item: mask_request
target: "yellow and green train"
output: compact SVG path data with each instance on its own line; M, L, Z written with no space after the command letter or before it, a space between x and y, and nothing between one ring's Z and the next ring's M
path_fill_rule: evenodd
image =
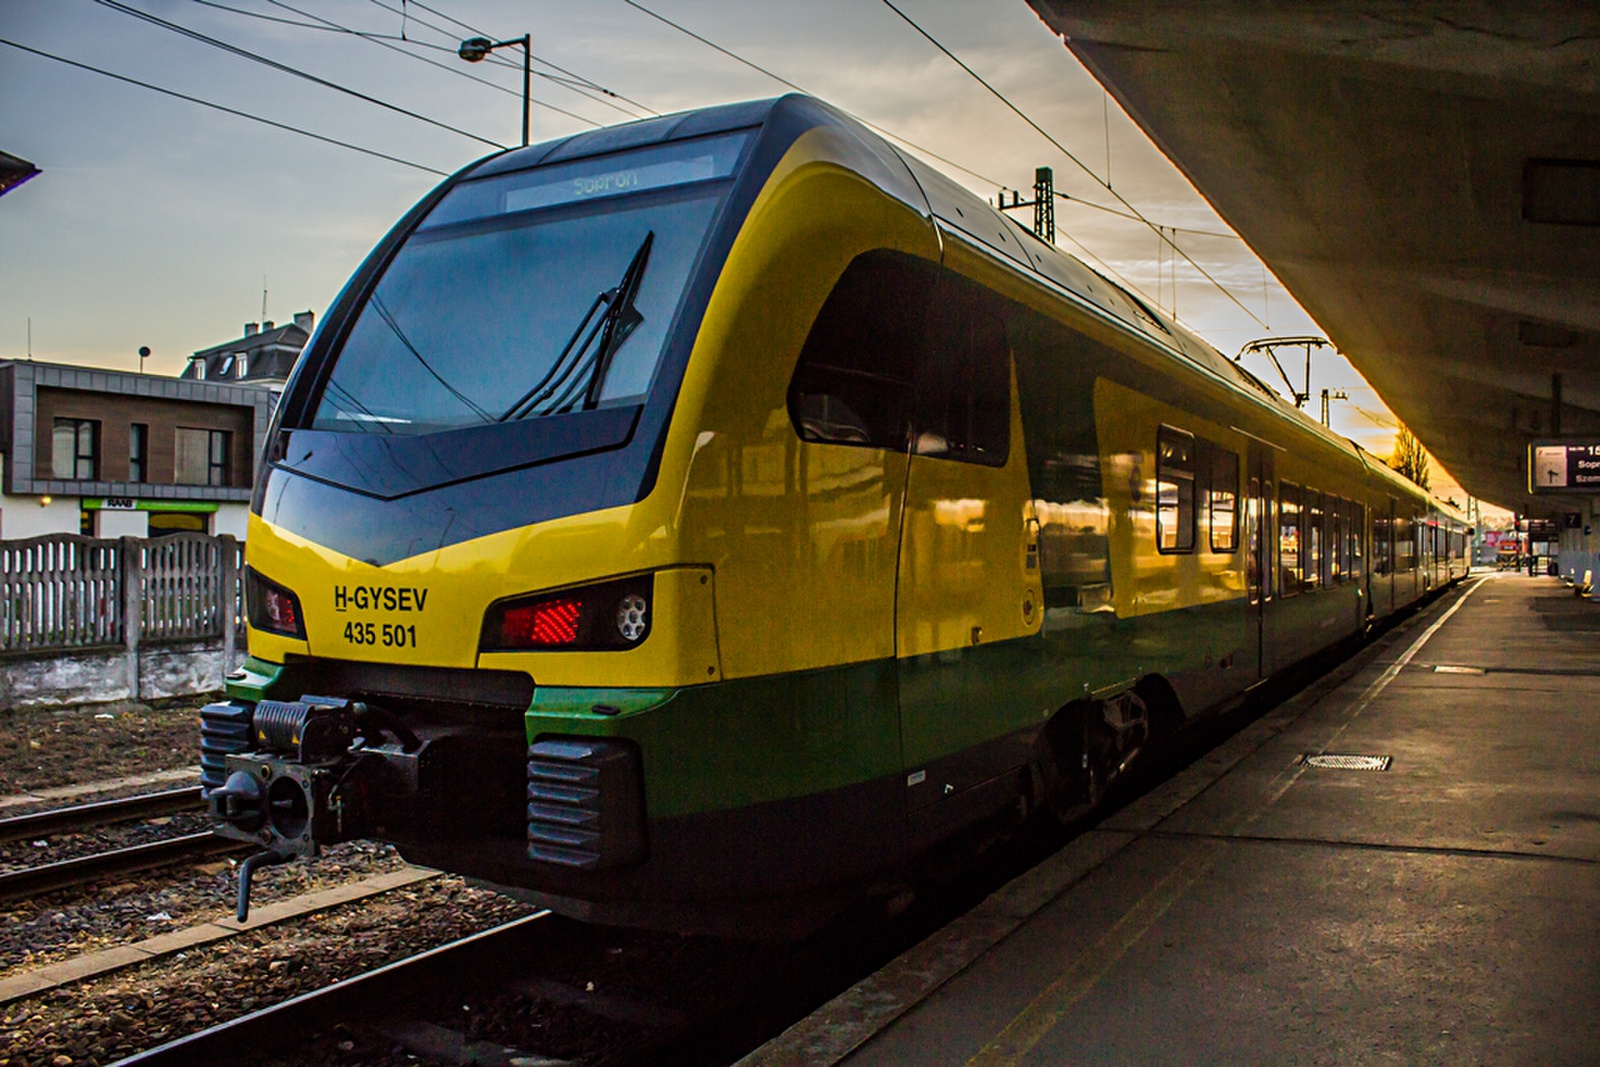
M246 551L250 657L203 719L204 782L219 830L288 857L356 836L393 841L408 858L524 894L566 914L633 925L715 926L757 904L783 909L903 868L932 845L1020 805L1080 811L1145 745L1465 573L1467 531L1460 518L1308 418L1178 325L823 102L794 95L634 123L492 156L443 182L395 227L352 278L302 355L278 408L254 496Z

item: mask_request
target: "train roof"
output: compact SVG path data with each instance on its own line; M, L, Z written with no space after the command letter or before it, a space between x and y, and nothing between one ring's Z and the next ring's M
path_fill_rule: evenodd
M1121 285L1068 253L1036 236L1032 231L930 165L891 144L860 121L821 100L799 93L778 97L720 105L619 124L498 153L464 169L454 180L478 178L532 167L754 127L781 127L779 152L806 131L823 125L845 129L878 157L890 156L902 163L919 188L923 203L916 205L932 219L957 232L1031 278L1090 307L1186 363L1273 408L1282 418L1333 446L1358 455L1368 468L1414 492L1422 492L1353 442L1323 426L1232 359Z

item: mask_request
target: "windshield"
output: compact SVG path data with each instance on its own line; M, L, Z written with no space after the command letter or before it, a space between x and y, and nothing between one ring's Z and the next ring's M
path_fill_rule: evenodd
M665 145L464 182L445 196L399 251L362 309L336 360L310 428L397 435L419 435L545 415L641 403L653 380L668 330L747 134L741 133Z

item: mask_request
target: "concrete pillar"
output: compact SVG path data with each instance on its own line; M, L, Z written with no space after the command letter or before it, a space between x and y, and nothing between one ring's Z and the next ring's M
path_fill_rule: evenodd
M233 536L225 534L217 538L221 559L219 593L219 610L223 625L223 673L233 671L236 652L235 601L239 575L237 542Z
M144 540L124 535L120 540L119 578L121 586L125 644L124 658L128 689L134 700L142 699L142 690L139 651L142 635L143 598L142 591L142 550Z

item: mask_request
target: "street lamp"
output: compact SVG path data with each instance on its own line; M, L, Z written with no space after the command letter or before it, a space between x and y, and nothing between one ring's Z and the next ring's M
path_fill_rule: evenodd
M458 54L461 59L474 63L483 61L493 49L516 45L524 49L522 128L522 144L525 148L529 144L531 84L531 34L525 34L519 38L496 42L486 37L476 37L464 40L459 45Z

